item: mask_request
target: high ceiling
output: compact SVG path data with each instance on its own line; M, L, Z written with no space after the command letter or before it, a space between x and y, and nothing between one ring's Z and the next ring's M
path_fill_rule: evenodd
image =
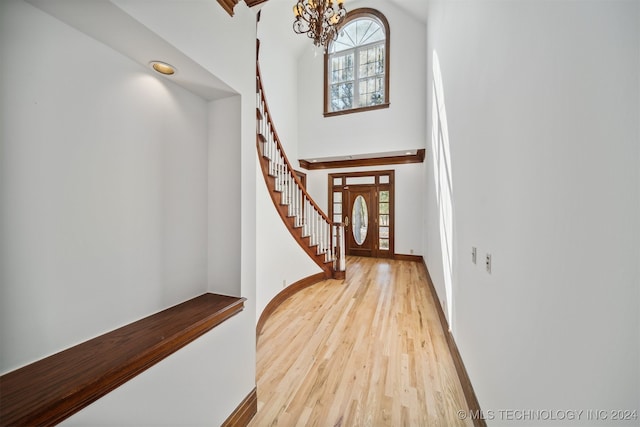
M117 0L96 0L92 1L78 0L25 0L28 2L93 38L103 43L144 66L148 68L150 60L160 59L177 67L180 72L170 78L173 82L198 95L207 100L225 98L235 93L232 89L190 58L136 20L117 5ZM148 56L153 51L153 58Z
M427 16L428 0L389 0L419 19L426 22ZM264 3L269 0L245 0L246 4L251 7ZM237 2L237 0L218 0L219 2L227 4L231 2ZM290 8L293 7L294 0L289 0ZM285 1L283 0L271 0L272 2L279 1Z
M173 81L178 84L208 100L229 96L233 91L206 70L127 14L118 4L119 0L102 0L89 2L84 0L27 0L28 2L120 52L145 66L149 63L148 52L154 52L157 57L178 66L180 73L172 77ZM312 46L307 38L294 34L292 27L293 18L292 9L295 0L245 0L248 6L262 9L262 17L258 32L265 31L281 46L298 53ZM427 0L387 0L395 4L417 18L426 22ZM240 0L217 0L224 9L229 11ZM361 7L367 4L367 0L345 0L345 6Z
M265 40L263 35L268 34L269 43L273 43L294 53L294 55L299 55L306 49L312 49L313 45L306 37L295 34L292 29L293 19L294 21L292 10L295 0L246 0L247 5L257 3L256 9L261 9L261 19L258 28L258 38ZM419 20L426 23L427 8L428 0L385 0L394 4ZM345 6L347 10L359 7L367 7L369 2L366 0L345 0Z

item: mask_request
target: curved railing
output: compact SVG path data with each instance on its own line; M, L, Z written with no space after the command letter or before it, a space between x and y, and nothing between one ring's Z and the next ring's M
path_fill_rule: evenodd
M264 177L270 192L273 201L288 229L301 246L322 269L326 272L328 277L343 278L345 273L344 234L344 225L340 223L333 223L319 207L305 189L296 174L285 153L273 123L272 117L267 104L262 83L259 65L257 65L257 145Z

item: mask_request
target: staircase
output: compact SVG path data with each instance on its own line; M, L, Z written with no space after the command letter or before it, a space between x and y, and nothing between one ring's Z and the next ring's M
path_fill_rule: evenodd
M271 198L281 218L293 237L317 265L321 267L327 278L343 279L345 275L344 224L332 222L317 205L301 184L285 154L274 126L264 94L259 66L257 68L257 149L263 175Z

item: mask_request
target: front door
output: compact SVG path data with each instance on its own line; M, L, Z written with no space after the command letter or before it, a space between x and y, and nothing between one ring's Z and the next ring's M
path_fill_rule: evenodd
M385 171L353 172L331 174L327 175L329 180L328 195L329 215L335 223L343 223L345 227L345 251L347 255L364 256L384 258L394 258L394 170Z
M375 256L376 251L377 233L375 222L376 215L375 194L375 187L367 186L352 186L345 188L344 194L347 202L343 220L345 224L346 255L365 256Z

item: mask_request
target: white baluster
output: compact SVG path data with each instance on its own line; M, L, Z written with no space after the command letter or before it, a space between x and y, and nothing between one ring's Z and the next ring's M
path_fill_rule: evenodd
M287 190L287 195L288 211L290 217L293 213L293 184L294 184L291 173L289 171L287 174L287 183L288 181Z
M318 216L318 211L314 209L313 211L315 216L315 221L313 221L314 226L315 224L316 229L315 233L316 237L316 252L318 252L320 248L320 221L318 220L319 214Z
M277 151L276 154L276 169L275 167L276 172L278 187L278 191L282 192L282 187L283 187L282 183L281 166L281 157L279 151Z
M346 271L346 264L345 233L345 229L342 223L339 227L339 232L340 238L339 242L340 248L340 252L339 256L340 260L339 271Z
M319 247L320 251L321 254L325 254L326 245L325 244L325 230L324 223L323 219L321 215L318 216L318 221L320 232L320 243Z
M313 216L312 218L313 212L313 208L310 200L307 201L308 205L307 228L307 232L310 238L310 242L312 240L313 228Z
M292 212L293 196L292 198L293 186L292 177L290 173L287 173L287 186L286 191L287 195L288 215L291 216L293 211Z
M335 244L334 242L336 241L335 234L335 227L331 224L333 223L329 223L330 231L330 254L331 260L335 260Z
M326 240L326 224L323 217L320 214L319 218L319 222L321 230L322 242L322 253L325 254L325 258L326 256L327 247Z
M277 171L279 187L279 191L282 193L284 190L284 178L282 172L282 167L281 158L279 154L277 157L278 158Z
M292 190L291 188L292 199L292 214L294 218L294 225L297 226L297 208L298 192L299 188L295 179L295 178L293 174L291 179L292 185Z
M321 215L320 217L322 232L323 252L325 255L325 259L328 250L327 239L327 231L326 222L325 222L323 217Z
M293 198L294 186L293 188L294 181L293 181L291 173L289 173L288 176L288 189L287 187L288 193L289 211L289 215L292 216L294 211L294 206Z
M310 242L312 246L313 246L315 242L314 227L314 217L315 219L314 213L315 211L310 202L309 213L310 213L309 222L309 228Z
M325 258L327 262L331 259L331 238L330 240L331 233L330 224L326 222L324 222L323 227L324 227L325 237Z
M296 192L296 224L298 228L302 225L301 206L301 202L303 194L302 189L298 188Z
M312 206L312 216L313 214L312 223L312 228L311 232L312 236L312 243L314 246L317 245L317 222L316 218L317 218L316 214L317 214L316 210Z
M274 175L276 178L276 189L281 192L281 186L279 170L279 163L280 159L278 154L276 152L274 159Z
M307 235L306 221L307 213L306 215L307 206L306 201L306 197L303 196L302 203L302 231L303 237Z
M324 226L321 215L319 215L318 218L318 224L319 228L320 240L319 238L320 243L319 245L320 253L323 254L325 250L324 233Z
M305 237L310 235L309 224L310 212L309 208L310 204L308 199L305 196L304 204L305 202L305 207L304 228L304 233Z

